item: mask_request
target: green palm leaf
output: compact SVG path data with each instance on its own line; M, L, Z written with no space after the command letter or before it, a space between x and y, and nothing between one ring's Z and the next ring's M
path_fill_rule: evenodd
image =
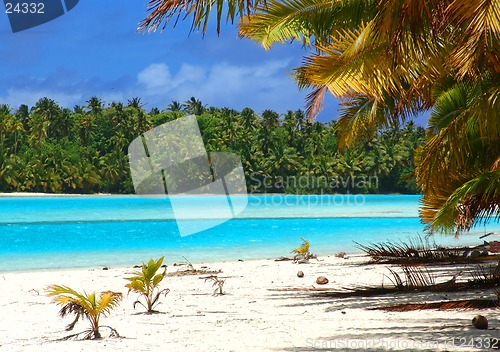
M67 326L67 330L72 330L77 322L82 317L86 317L91 324L91 329L85 338L100 338L99 325L99 320L101 315L109 315L112 310L118 306L122 298L122 294L116 292L108 291L102 292L98 297L95 292L88 294L84 291L80 293L67 286L56 285L52 285L47 288L49 296L55 297L54 302L62 307L59 313L61 317L74 314L76 316L74 321Z
M462 231L467 231L477 224L485 224L493 220L500 221L500 170L494 170L482 174L468 181L456 189L446 201L438 210L430 226L430 230L447 231L455 231L457 235Z
M129 289L129 293L132 291L137 293L144 298L146 303L145 305L138 300L134 302L134 309L137 304L143 305L149 314L155 312L154 308L158 303L159 298L161 294L167 295L170 289L164 289L160 290L158 286L164 278L166 274L166 266L162 274L156 272L161 268L164 258L163 256L157 260L150 259L147 264L143 264L140 272L136 271L132 273L133 276L125 278L129 283L124 286Z
M351 27L353 23L357 23L369 19L373 12L375 1L351 0L344 1L322 0L273 0L257 6L251 16L244 17L239 23L240 35L259 42L265 49L269 49L275 43L282 44L291 40L296 40L308 46L313 42L319 44L328 42L332 34L347 27Z

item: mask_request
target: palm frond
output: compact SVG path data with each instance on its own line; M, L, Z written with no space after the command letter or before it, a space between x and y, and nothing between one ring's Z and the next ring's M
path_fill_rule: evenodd
M458 70L459 77L464 78L466 75L470 77L481 77L486 69L493 67L494 71L500 72L500 4L496 1L474 0L453 0L447 8L445 15L449 20L455 30L452 37L459 43L451 54L449 60L450 65Z
M375 100L371 100L363 96L359 96L343 103L337 125L337 131L339 138L339 148L349 147L355 144L356 142L370 139L374 137L380 127L388 127L387 114L387 109Z
M256 7L254 13L242 19L239 24L240 35L259 42L265 49L269 49L275 43L282 44L292 40L296 40L306 45L327 43L334 32L347 28L351 28L361 22L369 20L374 13L375 1L351 0L336 1L332 0L271 0Z
M422 186L424 192L429 198L442 198L433 205L441 203L451 195L457 187L478 175L481 171L488 171L500 154L500 119L491 117L497 115L500 110L500 87L489 87L485 89L481 83L463 82L454 85L448 90L443 92L437 100L429 120L430 125L428 131L430 138L426 145L417 151L416 155L417 173L417 180Z
M67 331L72 330L81 317L85 317L90 321L91 329L84 332L84 339L95 338L100 338L99 327L99 317L102 315L108 315L112 309L116 308L122 298L122 294L120 293L109 291L102 292L98 297L95 292L88 294L86 292L80 293L67 286L57 285L52 285L47 288L48 296L55 296L54 302L62 307L58 314L62 317L66 317L67 315L74 314L75 318L66 328ZM77 337L80 333L69 336L68 338Z
M495 170L484 173L458 187L453 193L439 209L430 225L431 230L438 229L441 231L448 231L455 230L457 235L462 231L468 231L474 226L482 223L484 224L493 220L500 221L500 170Z
M110 314L111 310L112 310L118 306L122 298L122 293L119 293L111 291L106 291L101 293L99 299L96 303L96 310L105 316Z
M331 38L332 42L325 46L316 46L321 53L305 58L302 66L296 69L294 76L300 88L307 88L312 87L317 90L325 86L333 95L342 100L347 100L352 97L364 96L370 100L376 100L381 103L394 96L399 97L403 95L409 85L408 80L408 74L393 62L385 53L384 45L376 40L371 23L367 23L358 30L354 31L344 31ZM415 110L413 102L400 107L399 111L392 109L393 113L389 116L395 120L397 111L400 117L406 118L406 112ZM318 103L316 99L312 99L307 102L309 109L311 102Z
M265 0L230 0L226 1L220 0L150 0L147 4L147 11L151 13L140 23L139 30L157 31L160 27L163 30L169 22L174 18L176 23L180 18L184 19L188 17L192 17L192 30L201 30L205 34L212 9L216 13L216 17L217 33L219 33L223 15L225 14L226 20L231 22L238 18L251 14L256 5L265 4Z
M156 311L152 308L156 305L161 294L167 295L170 289L159 289L159 285L166 275L166 265L163 272L157 273L162 266L164 258L163 256L157 260L150 259L147 264L142 263L141 270L131 273L133 276L125 278L129 283L125 285L129 293L133 291L137 293L145 299L146 304L144 304L138 300L133 303L134 310L137 304L139 304L146 308L148 313L152 313Z
M327 90L326 86L319 86L306 96L306 116L309 121L313 121L321 110L322 111L324 98Z

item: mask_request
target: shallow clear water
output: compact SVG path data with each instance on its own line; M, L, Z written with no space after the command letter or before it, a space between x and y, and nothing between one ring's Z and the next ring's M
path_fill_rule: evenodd
M418 217L419 196L396 195L342 196L306 196L254 195L249 197L249 203L246 209L236 218L199 233L184 237L180 236L169 200L164 197L148 198L129 196L32 197L26 198L10 197L0 198L0 271L78 267L130 265L140 263L152 257L165 255L168 264L184 261L183 255L192 262L246 259L271 258L289 255L292 249L299 246L303 237L311 242L311 251L321 255L332 254L339 251L356 252L354 241L365 244L389 240L404 240L423 233L423 227ZM197 214L201 217L209 213L208 218L192 221L211 222L219 210L213 206L213 197L187 197L182 199L190 215ZM482 243L477 237L486 232L499 230L500 226L482 227L457 241L451 236L435 236L435 242L443 244L461 245Z

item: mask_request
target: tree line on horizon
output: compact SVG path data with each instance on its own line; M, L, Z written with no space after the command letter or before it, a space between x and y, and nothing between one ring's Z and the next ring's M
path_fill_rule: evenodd
M133 98L125 104L118 102L105 103L97 97L92 97L83 105L70 109L61 107L52 99L42 98L32 108L22 104L15 112L8 105L0 104L0 192L97 193L112 193L123 194L134 193L128 162L128 147L132 140L150 129L188 114L196 116L207 151L223 151L237 153L242 158L248 192L308 194L359 193L419 193L414 176L414 150L425 142L425 131L411 122L402 127L381 131L372 139L346 149L338 149L337 121L326 123L309 121L301 110L287 112L281 115L270 109L258 114L248 107L240 111L228 108L208 107L194 97L183 103L174 100L163 112L156 108L146 112L140 98ZM308 180L305 182L282 182L295 179Z

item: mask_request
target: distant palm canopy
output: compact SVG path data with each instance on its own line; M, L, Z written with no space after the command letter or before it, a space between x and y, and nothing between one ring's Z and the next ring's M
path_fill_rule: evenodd
M163 30L169 21L187 17L192 18L192 29L206 32L211 10L218 14L215 19L218 33L223 18L227 21L238 20L239 35L256 41L268 50L274 45L296 41L305 45L306 53L301 66L295 69L293 76L299 87L312 90L305 101L308 118L314 118L321 108L327 90L342 102L338 133L342 145L348 147L360 140L373 137L379 130L398 126L417 114L430 110L427 132L427 143L416 151L416 178L424 193L420 215L430 232L454 232L458 234L484 222L500 221L500 0L296 0L234 0L222 1L200 0L152 0L147 4L149 16L142 21L139 30Z

